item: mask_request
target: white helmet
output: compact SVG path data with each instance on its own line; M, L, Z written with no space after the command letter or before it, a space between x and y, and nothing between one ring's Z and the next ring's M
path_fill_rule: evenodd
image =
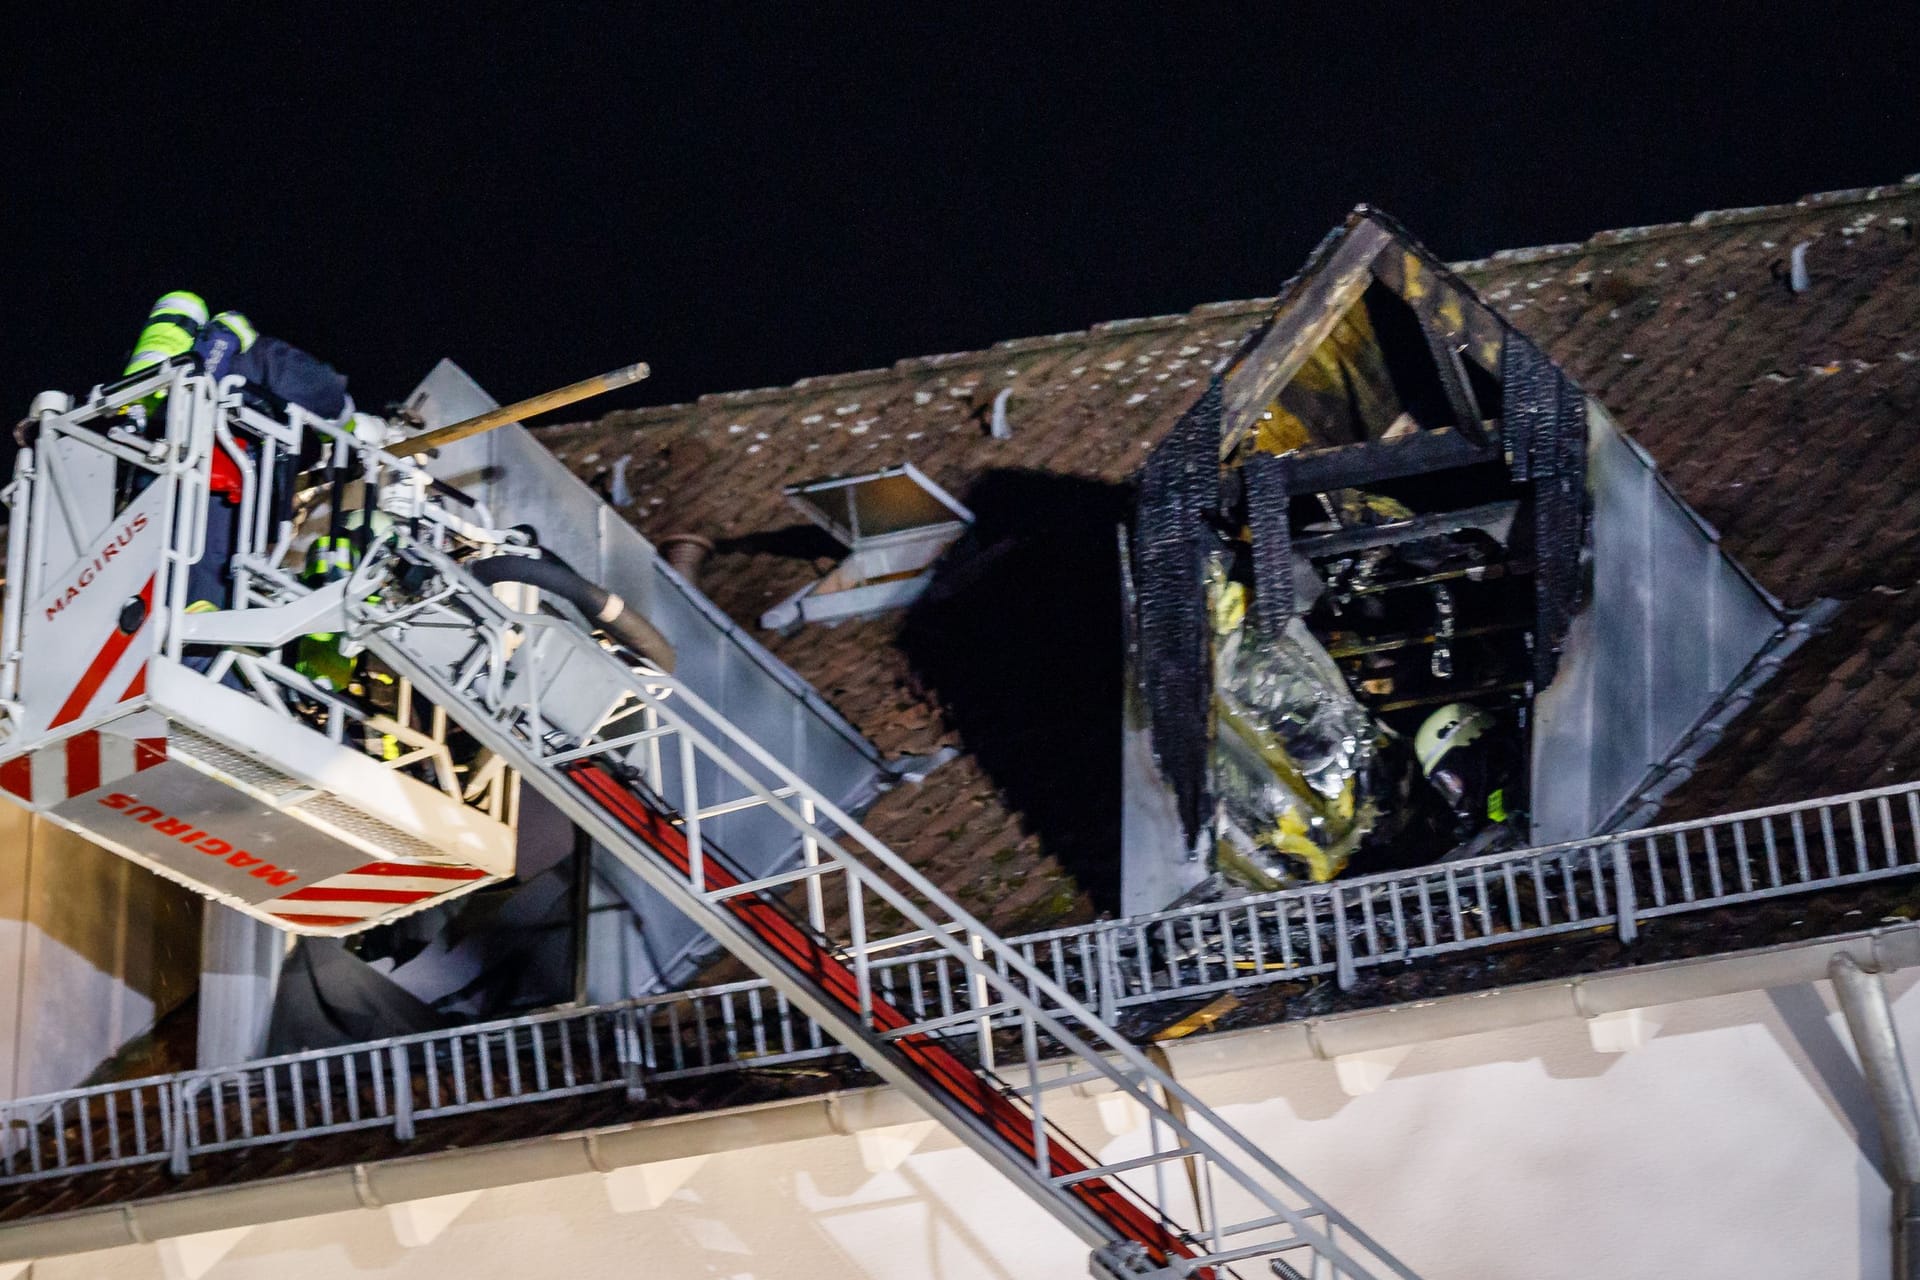
M1469 744L1493 727L1493 721L1486 713L1467 703L1451 703L1433 712L1418 730L1415 740L1416 757L1424 775L1431 776L1444 757L1456 748Z

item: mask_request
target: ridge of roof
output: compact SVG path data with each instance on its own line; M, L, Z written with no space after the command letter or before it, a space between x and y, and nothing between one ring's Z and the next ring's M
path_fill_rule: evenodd
M805 396L915 378L934 371L957 370L996 365L1010 356L1045 352L1108 339L1178 329L1240 315L1261 316L1275 304L1275 296L1203 303L1185 312L1099 322L1082 329L1003 340L984 348L901 358L889 366L803 377L790 384L703 394L695 400L620 410L608 415L631 427L672 421L702 409L736 409L795 399ZM540 426L541 433L555 433L593 427L605 418Z
M840 390L911 378L936 370L959 369L993 364L1009 356L1054 350L1103 339L1177 329L1199 323L1244 315L1250 318L1271 310L1278 296L1202 303L1184 312L1100 322L1083 329L1002 340L984 348L901 358L888 366L804 377L788 384L704 394L693 401L642 407L613 413L628 428L673 421L701 409L733 409L781 402L829 390ZM1448 270L1467 276L1506 267L1577 257L1592 250L1683 235L1703 228L1780 221L1809 210L1838 208L1920 193L1920 172L1891 183L1808 194L1792 202L1701 211L1688 220L1602 230L1584 240L1499 250L1487 256L1446 263ZM595 426L601 419L543 426L542 432L561 432Z
M1894 183L1808 194L1793 202L1701 211L1688 220L1598 231L1583 241L1499 250L1483 258L1463 260L1449 264L1456 273L1467 274L1509 266L1578 256L1594 249L1678 236L1706 228L1779 221L1815 209L1841 208L1920 192L1920 173L1914 173Z

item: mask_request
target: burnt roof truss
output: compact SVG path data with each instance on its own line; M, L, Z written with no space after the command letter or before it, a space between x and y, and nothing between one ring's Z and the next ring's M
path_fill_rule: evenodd
M1227 523L1242 522L1253 536L1256 596L1269 608L1291 592L1295 574L1260 549L1274 539L1274 519L1255 505L1350 490L1371 494L1423 488L1432 499L1442 472L1481 473L1467 485L1477 495L1524 507L1522 537L1500 539L1512 554L1505 571L1534 580L1528 681L1540 688L1552 679L1581 588L1580 559L1585 530L1586 413L1581 389L1530 341L1510 328L1461 281L1381 214L1362 209L1327 243L1283 293L1272 320L1253 335L1223 375L1222 459L1229 471ZM1373 545L1394 541L1405 519L1363 515ZM1415 500L1418 511L1448 517L1443 496L1437 504ZM1285 582L1268 588L1263 568L1284 574ZM1285 458L1283 470L1259 460ZM1492 475L1503 471L1507 492Z

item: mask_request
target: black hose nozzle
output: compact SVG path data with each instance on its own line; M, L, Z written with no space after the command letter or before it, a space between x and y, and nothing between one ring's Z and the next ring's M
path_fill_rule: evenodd
M667 672L673 672L676 658L674 649L661 632L620 597L587 580L542 552L536 555L498 554L471 562L466 566L477 580L489 586L503 582L522 583L553 594L572 603L613 640L648 659Z

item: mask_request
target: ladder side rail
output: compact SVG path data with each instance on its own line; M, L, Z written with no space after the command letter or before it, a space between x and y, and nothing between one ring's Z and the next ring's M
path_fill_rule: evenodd
M24 446L17 455L14 475L3 492L9 515L9 536L7 541L4 602L0 602L0 704L11 708L19 696L19 660L27 594L28 547L32 541L35 449ZM23 508L29 513L22 519Z
M1295 1225L1297 1232L1338 1259L1340 1252L1308 1223L1309 1215L1344 1222L1283 1168L1204 1110L1201 1104L1145 1060L1144 1056L1040 972L957 907L946 902L943 895L823 797L813 796L818 810L855 838L889 874L900 878L933 905L988 941L996 965L984 965L939 932L933 919L875 869L868 866L781 800L769 797L767 804L800 833L814 835L837 869L848 877L849 884L872 891L951 949L957 962L1007 993L1070 1054L1079 1055L1151 1111L1162 1110L1152 1095L1156 1087L1205 1116L1245 1162L1262 1170L1309 1206L1305 1213L1291 1206L1231 1161L1223 1159L1213 1147L1174 1116L1166 1116L1171 1130L1188 1144L1213 1154L1210 1162L1220 1167L1244 1190ZM670 682L649 677L643 683L621 668L631 691L641 702L652 702L668 722L678 721L688 739L697 738L701 752L748 787L766 789L736 761L701 734L666 700L645 686L650 683L664 690ZM695 918L707 923L710 918L725 919L696 887L675 876L661 877L653 860L642 854L637 860L654 870L644 878L671 881L675 900L692 908ZM830 1022L854 1033L865 1058L885 1059L885 1051L872 1041L872 1024L865 1020L849 1029L847 1019L816 999L803 982L801 991L788 993L829 1014ZM736 736L734 745L801 794L811 790L754 742ZM1105 1043L1119 1062L1110 1064L1101 1050L1069 1029L1046 1001ZM670 690L711 723L725 726L725 721L681 685ZM516 739L512 748L535 766L531 773L555 781L539 758L539 745L530 750ZM761 954L755 941L728 930L754 954ZM444 573L465 574L449 562L437 566ZM616 661L593 644L594 654L608 663ZM489 611L490 596L485 605L470 598L467 605ZM1028 983L1032 995L1021 991L1016 977ZM438 683L431 676L421 684ZM1351 1233L1370 1245L1356 1230ZM1409 1274L1389 1261L1400 1274ZM1341 1259L1352 1270L1351 1260ZM522 626L536 620L523 619Z
M1111 1241L1115 1227L1087 1207L1092 1191L1064 1197L1042 1179L1033 1179L1005 1140L1005 1118L996 1126L990 1107L979 1101L967 1107L967 1095L980 1092L978 1075L948 1054L945 1067L948 1089L938 1089L881 1045L845 1004L835 1004L822 985L823 974L849 976L846 966L822 949L789 946L785 954L767 949L766 940L749 928L746 910L769 911L769 905L757 899L739 900L733 910L719 911L680 874L666 869L650 844L635 838L645 818L625 793L599 795L552 771L504 719L481 710L469 728L510 759L571 817L670 901L722 939L785 992L797 1007L857 1052L871 1067L934 1115L951 1117L950 1129L1005 1174L1027 1182L1036 1198L1092 1246ZM450 682L432 667L417 663L408 647L370 633L369 643L393 668L451 706L471 701L477 671L459 671ZM464 602L484 615L494 607L491 595ZM594 644L593 651L608 662L614 661ZM611 789L611 776L595 769ZM846 871L837 863L826 871ZM628 813L617 814L623 801Z
M1343 1274L1360 1275L1369 1274L1309 1224L1308 1219L1317 1218L1348 1226L1358 1242L1368 1246L1400 1275L1408 1274L1367 1238L1323 1204L1297 1180L1281 1170L1278 1178L1306 1204L1305 1210L1298 1210L1274 1198L1239 1172L1177 1115L1169 1111L1162 1114L1161 1119L1175 1136L1187 1140L1180 1148L1183 1157L1193 1158L1197 1155L1204 1161L1203 1172L1221 1168L1244 1190L1269 1207L1270 1215L1253 1221L1260 1227L1283 1221L1294 1227L1294 1234L1285 1239L1305 1242L1297 1247L1310 1247L1343 1268ZM1039 1006L1021 997L1018 986L1010 976L995 984L999 990L1009 993L1009 998L999 1006L1021 1016L1026 1026L1049 1025L1050 1033L1070 1051L1078 1053L1121 1089L1130 1091L1138 1087L1089 1047L1081 1044L1057 1022L1047 1016ZM1069 1146L1076 1156L1085 1160L1095 1178L1104 1177L1104 1169L1099 1162L1073 1146ZM1192 1109L1206 1116L1215 1128L1223 1131L1227 1128L1196 1102L1190 1102ZM993 1129L1003 1138L1012 1137L1003 1126L1007 1118L1003 1115ZM853 1024L863 1033L873 1025L868 1018L861 1017ZM1035 1162L1036 1173L1060 1166L1059 1162L1043 1163ZM995 1088L1004 1095L1014 1095L1014 1090L995 1079ZM1151 1109L1161 1110L1150 1095L1140 1100ZM1238 1251L1262 1252L1263 1246L1241 1246ZM993 1079L989 1072L983 1070L972 1072L977 1078ZM974 1071L955 1061L951 1061L951 1068L961 1071ZM859 1054L858 1043L836 1032ZM1027 1061L1030 1069L1037 1065L1037 1060L1030 1052ZM1045 1140L1034 1139L1040 1153L1045 1151ZM677 877L672 877L676 888L685 886ZM1080 1166L1077 1159L1074 1164L1066 1166L1077 1171ZM1142 1194L1133 1188L1125 1188L1132 1195ZM1255 1150L1242 1145L1243 1154ZM993 972L983 967L982 976ZM844 1017L834 1020L845 1026ZM889 1007L888 1012L901 1017ZM1083 1181L1074 1175L1073 1181ZM1061 1142L1056 1135L1052 1141ZM711 897L702 900L711 903Z
M730 913L704 901L678 874L664 874L660 862L633 851L634 834L572 785L550 786L534 783L567 816L663 896L745 960L789 1000L798 1011L846 1045L873 1071L932 1115L944 1117L960 1139L1003 1174L1041 1190L1041 1202L1091 1247L1106 1244L1112 1237L1105 1223L1081 1211L1062 1212L1065 1202L1046 1194L984 1119L958 1104L954 1098L930 1087L919 1075L869 1042L870 1033L851 1012L822 995L815 979L794 961L765 950L761 938ZM503 735L491 745L512 760L525 778L552 780L538 760L519 751L509 736Z
M882 1000L873 1003L878 1019L867 1017L845 961L799 928L774 902L735 898L726 901L757 940L831 996L859 1039L836 1033L850 1048L879 1050L872 1029L904 1025L904 1015ZM924 1037L895 1046L921 1074L940 1087L934 1093L950 1111L959 1107L987 1121L990 1132L1022 1157L1032 1154L1026 1130L1028 1116L1004 1083L966 1064L944 1047ZM604 771L575 766L575 780L608 811L616 813L627 828L643 838L637 843L672 860L675 871L683 873L688 865L684 840L666 815L647 808ZM1133 1189L1104 1180L1088 1182L1072 1194L1107 1225L1108 1236L1149 1242L1169 1257L1192 1256L1180 1239L1156 1224L1147 1205L1137 1204ZM1076 1172L1098 1161L1061 1138L1054 1147L1072 1155L1055 1157L1042 1172ZM712 883L731 884L733 875L711 860ZM1076 1208L1046 1199L1048 1187L1043 1183L1035 1189L1049 1207ZM680 876L669 874L667 881L681 888ZM774 968L754 966L773 976Z
M724 753L716 753L713 757L722 764L722 767L727 768L732 768L737 769L737 766L733 765L733 763L724 759ZM1077 1047L1070 1043L1066 1047L1071 1051L1085 1052L1086 1048L1085 1046L1079 1046ZM752 780L744 777L743 776L742 781L751 784ZM1056 1025L1053 1029L1056 1033L1062 1029ZM1309 1195L1304 1196L1311 1203L1313 1198ZM1257 1195L1257 1188L1250 1188L1250 1190L1255 1190ZM711 743L705 745L711 749ZM793 819L789 814L789 822ZM907 905L910 909L911 904L902 904ZM1240 1181L1244 1182L1244 1179L1237 1179ZM717 720L717 716L712 718ZM1032 973L1031 969L1029 969L1029 973ZM844 854L844 850L840 851ZM997 960L1000 957L996 957Z
M1200 1100L1153 1064L1147 1056L961 907L859 824L750 738L738 733L707 703L681 682L672 681L674 696L729 733L733 743L797 794L810 796L819 812L963 930L979 938L986 950L1028 985L1026 991L944 932L917 905L781 799L769 796L766 804L804 835L819 840L820 848L920 928L935 934L933 943L1000 992L1054 1039L1151 1110L1163 1109L1152 1093L1157 1088L1192 1114L1200 1114L1246 1157L1384 1257L1382 1250L1258 1147L1219 1120ZM1210 1163L1227 1168L1236 1181L1311 1238L1317 1233L1287 1207L1215 1154ZM746 787L760 786L750 775L688 723L685 734ZM1212 1146L1169 1110L1168 1122L1182 1144L1210 1153ZM1104 1052L1075 1035L1049 1005L1104 1044ZM660 713L667 720L684 719L663 700ZM1108 1053L1121 1059L1129 1071L1109 1064ZM637 696L652 700L656 695L642 689Z

